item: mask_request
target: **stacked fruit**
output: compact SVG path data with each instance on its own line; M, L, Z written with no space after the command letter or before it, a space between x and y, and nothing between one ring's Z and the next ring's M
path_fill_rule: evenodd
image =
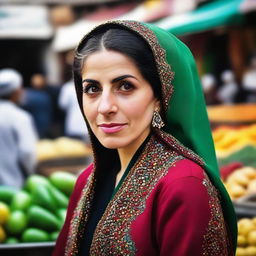
M224 184L230 196L233 200L237 199L243 196L251 194L256 193L256 168L251 167L247 166L244 166L237 169L236 169L229 175L227 177L224 181Z
M238 237L237 242L238 246L237 249L236 256L256 256L256 217L255 217L251 219L249 218L243 218L238 221Z
M52 139L43 139L38 142L37 147L37 155L38 161L42 161L56 159L65 157L66 158L83 157L92 155L91 148L82 141L77 139L74 139L66 137L58 137L60 138Z
M6 186L0 186L0 243L38 242L53 241L56 239L65 219L69 197L73 189L76 180L76 176L70 173L61 171L56 171L47 178L43 176L34 174L27 178L24 188L20 190L15 190L14 188Z
M218 158L219 157L226 157L235 152L239 150L240 150L246 146L251 146L255 147L256 145L256 124L245 126L239 127L223 126L219 127L213 131L213 138Z

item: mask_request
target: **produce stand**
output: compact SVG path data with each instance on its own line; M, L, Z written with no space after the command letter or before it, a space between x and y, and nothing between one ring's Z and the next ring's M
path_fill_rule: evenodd
M256 104L237 104L235 105L218 105L208 106L207 109L210 122L217 123L225 123L229 124L244 123L244 124L249 123L256 121Z
M256 256L256 104L236 104L234 105L215 105L207 107L208 116L212 130L213 139L215 147L218 164L220 168L221 177L228 192L232 200L237 218L238 235L237 240L237 247L236 256Z
M239 218L237 219L251 217L255 217L256 215L256 194L251 194L236 200L233 203L237 217Z
M37 169L37 173L45 176L49 176L52 172L59 170L67 171L76 174L85 169L92 161L92 157L90 156L85 156L83 157L67 157L52 159L41 161L38 164Z
M221 125L225 125L240 126L250 124L256 122L256 104L237 104L235 105L218 105L208 106L207 109L209 119L211 126L213 129Z
M55 243L56 242L42 242L40 243L29 243L9 244L4 244L0 245L0 255L3 256L49 256L52 254Z
M56 171L61 170L77 174L88 166L92 160L92 152L91 147L82 140L74 139L67 137L59 137L55 139L42 139L38 141L37 146L37 159L38 163L37 165L36 172L45 176L49 176L52 172Z

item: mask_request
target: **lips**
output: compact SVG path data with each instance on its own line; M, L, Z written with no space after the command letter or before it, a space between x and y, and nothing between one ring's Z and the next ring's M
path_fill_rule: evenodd
M124 123L104 123L99 125L98 125L104 133L115 133L120 131L128 124Z
M108 128L117 126L126 125L123 123L113 123L105 124L106 123L98 125L101 127L107 127Z

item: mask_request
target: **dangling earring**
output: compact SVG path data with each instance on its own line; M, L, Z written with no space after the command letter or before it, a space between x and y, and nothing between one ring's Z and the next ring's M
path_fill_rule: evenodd
M156 110L153 112L152 126L157 128L160 129L165 125L161 117L160 113Z

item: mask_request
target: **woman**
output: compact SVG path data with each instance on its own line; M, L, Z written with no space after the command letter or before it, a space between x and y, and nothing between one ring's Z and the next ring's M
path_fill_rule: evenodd
M181 256L186 255L234 255L236 244L236 219L231 202L219 178L213 144L202 91L193 58L187 47L171 34L153 25L130 21L113 21L98 26L83 38L77 49L74 64L74 77L79 105L84 116L90 133L94 156L94 162L79 177L71 198L65 223L56 244L54 255L165 255Z

